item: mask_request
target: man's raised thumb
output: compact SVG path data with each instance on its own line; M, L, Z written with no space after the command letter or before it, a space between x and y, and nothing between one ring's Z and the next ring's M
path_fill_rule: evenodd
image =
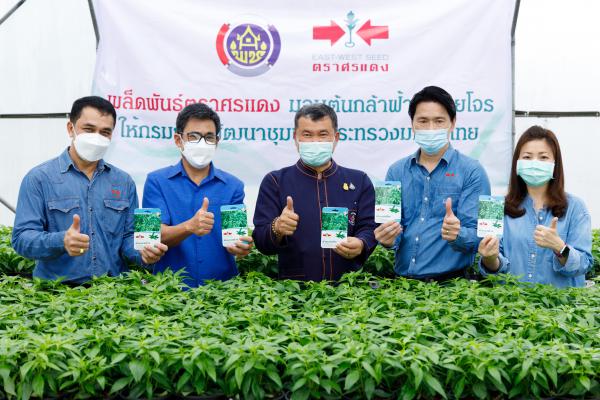
M452 200L449 196L449 198L447 198L445 203L446 211L446 215L444 216L449 217L454 216L454 214L452 210Z
M206 212L208 211L209 201L207 197L204 197L201 209Z
M287 203L286 207L288 210L293 212L294 211L293 204L293 200L291 196L287 196Z
M73 222L71 226L71 228L77 231L78 232L80 232L80 219L79 215L75 214L73 216Z

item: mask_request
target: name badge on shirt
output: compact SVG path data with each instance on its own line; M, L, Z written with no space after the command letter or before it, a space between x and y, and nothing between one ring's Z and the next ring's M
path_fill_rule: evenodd
M161 210L157 208L139 208L134 210L134 250L142 250L147 245L153 245L160 242L161 238Z
M223 205L220 209L221 215L222 237L222 243L224 247L229 246L238 242L242 236L248 236L248 228L247 211L246 206L242 204L236 205Z
M347 238L348 234L348 208L344 207L324 207L322 210L321 233L321 248L335 248L337 244Z
M479 205L477 229L477 237L484 237L489 235L499 237L503 237L503 224L505 200L503 196L497 196L479 195Z
M375 223L383 223L391 221L401 222L401 181L384 181L382 182L378 182L374 185L375 191Z

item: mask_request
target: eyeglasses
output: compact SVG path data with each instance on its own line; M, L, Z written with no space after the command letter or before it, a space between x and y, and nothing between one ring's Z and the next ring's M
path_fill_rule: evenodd
M219 137L217 134L211 133L204 134L204 135L199 132L189 132L185 133L185 135L187 137L187 141L191 143L198 143L203 139L207 144L211 144L212 145L217 144ZM180 132L180 135L184 136L184 134Z

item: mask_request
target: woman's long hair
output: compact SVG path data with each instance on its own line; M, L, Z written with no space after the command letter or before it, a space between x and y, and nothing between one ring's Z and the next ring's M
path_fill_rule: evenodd
M517 218L523 216L526 211L520 206L528 193L526 184L521 177L517 175L517 162L523 146L528 142L534 140L545 140L552 150L555 160L555 164L553 178L548 182L546 206L552 211L553 216L561 218L565 214L567 207L567 198L564 188L564 175L562 159L559 143L554 133L547 129L537 126L532 126L525 131L519 139L513 154L508 193L505 199L505 214L513 218Z

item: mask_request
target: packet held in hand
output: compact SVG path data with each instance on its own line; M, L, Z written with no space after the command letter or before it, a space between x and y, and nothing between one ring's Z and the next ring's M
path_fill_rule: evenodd
M497 196L479 195L479 205L477 229L477 237L484 237L490 235L498 237L503 236L503 227L504 209L505 201L503 196Z
M391 221L401 222L401 181L384 181L375 183L375 223L385 223Z
M324 207L322 210L321 239L321 248L335 248L338 243L347 238L348 233L348 208L342 207Z
M134 210L134 250L142 250L147 245L153 245L160 242L161 238L161 210L157 208L139 208Z
M220 207L221 215L222 237L222 243L224 247L234 244L239 241L241 236L248 236L248 226L246 205L241 204L236 205L224 205Z

